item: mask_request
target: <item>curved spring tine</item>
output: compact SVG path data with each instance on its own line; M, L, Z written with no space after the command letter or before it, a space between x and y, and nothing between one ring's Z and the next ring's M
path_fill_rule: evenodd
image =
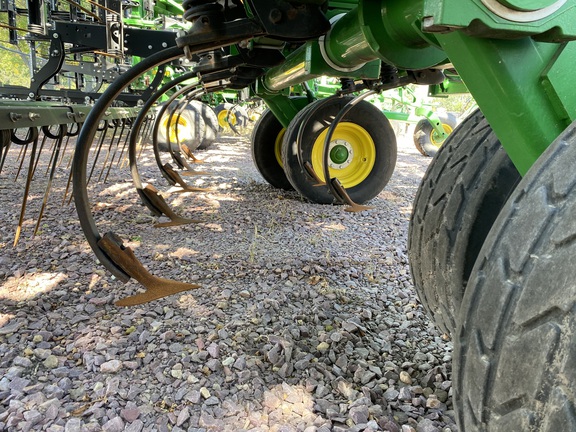
M349 211L358 211L370 209L370 207L360 205L354 202L349 196L339 181L334 182L330 177L329 170L329 148L332 137L337 126L346 114L360 102L366 98L376 93L376 91L371 90L353 99L345 105L335 117L330 126L324 141L323 154L323 168L324 178L327 179L327 184L331 193L343 203L348 204L350 207Z

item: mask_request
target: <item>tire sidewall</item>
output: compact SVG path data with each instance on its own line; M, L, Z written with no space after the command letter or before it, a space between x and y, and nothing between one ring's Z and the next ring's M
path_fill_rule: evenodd
M326 187L317 187L300 166L297 155L298 149L296 140L302 119L311 111L315 109L317 103L323 103L322 108L318 109L304 126L302 148L303 161L310 161L313 146L320 134L329 127L332 120L347 103L351 101L351 96L342 98L335 98L331 101L321 100L311 104L292 121L284 137L282 154L284 169L288 178L296 190L309 200L322 204L334 203L335 199ZM346 190L353 201L357 203L363 203L377 196L388 182L393 172L397 157L396 138L389 122L381 112L371 104L365 101L361 101L344 116L341 121L353 123L365 129L372 138L375 148L375 156L374 165L369 175L359 184Z

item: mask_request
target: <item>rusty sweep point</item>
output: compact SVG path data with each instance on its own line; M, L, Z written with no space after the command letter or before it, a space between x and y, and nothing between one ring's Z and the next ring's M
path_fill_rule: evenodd
M213 190L212 188L198 188L189 186L181 177L178 172L175 171L170 164L166 164L162 167L164 167L165 171L169 177L185 191L188 192L209 192Z
M171 220L168 222L164 222L155 224L154 227L165 227L182 225L201 222L200 220L190 219L181 216L174 212L167 203L154 186L148 184L142 191L153 206L160 212L167 216Z
M195 157L194 155L187 145L183 144L182 143L181 148L182 152L190 159L194 162L192 163L204 163L204 161Z
M314 187L325 186L326 184L325 182L321 180L314 170L310 162L304 162L304 167L308 174L313 178L315 182Z
M109 231L97 244L108 256L115 263L130 276L136 280L146 288L146 291L141 293L118 300L115 304L118 306L130 306L142 304L174 294L185 291L199 288L200 285L185 283L157 277L151 274L136 257L131 249L123 245L122 240L115 234Z
M344 210L348 212L358 212L373 209L373 207L361 205L354 202L348 194L345 189L337 178L331 179L331 184L338 195L337 198L343 203L349 205Z

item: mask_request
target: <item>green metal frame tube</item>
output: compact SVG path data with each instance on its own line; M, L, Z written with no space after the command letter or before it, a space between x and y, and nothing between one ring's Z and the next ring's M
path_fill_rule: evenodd
M358 7L345 14L335 17L333 26L329 33L318 41L309 41L289 55L284 63L269 70L262 81L263 87L269 91L277 91L323 75L360 78L377 78L378 74L374 75L374 62L383 61L403 69L424 69L446 62L446 54L437 45L433 35L426 35L419 29L423 6L421 0L412 1L400 0L361 0Z
M264 86L267 90L276 91L295 85L316 77L320 75L310 75L307 70L305 63L311 61L307 57L308 51L308 45L304 44L299 48L288 56L284 63L271 69L266 75L263 82Z
M546 72L553 64L563 45L537 42L530 38L515 40L480 39L467 36L459 31L445 34L438 34L437 37L509 155L521 174L525 174L540 155L569 124L573 119L562 110L546 90L545 79ZM570 79L565 81L564 88L555 90L569 94L575 93Z
M421 22L423 11L423 0L360 0L358 7L337 20L325 38L324 48L330 61L342 68L354 67L372 60L378 59L404 69L425 69L442 63L446 58L445 54L436 45L434 35L424 34L421 30Z

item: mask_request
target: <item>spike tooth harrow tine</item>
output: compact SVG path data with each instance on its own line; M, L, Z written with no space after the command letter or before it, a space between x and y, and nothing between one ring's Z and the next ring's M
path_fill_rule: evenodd
M125 129L125 122L123 119L121 120L122 126L119 136L117 140L114 152L110 161L108 165L108 168L106 174L104 178L104 183L106 183L113 164L116 156L120 147L120 142L122 139L123 134Z
M62 203L63 205L66 204L66 200L72 181L72 177L73 173L71 169L69 172L66 188L65 189L63 198ZM67 204L70 204L72 198L72 194L70 198L70 199Z
M13 246L15 247L18 243L20 237L26 209L27 200L33 175L34 166L35 162L35 157L38 144L38 137L37 135L33 142L28 171L25 188L19 219L18 226L17 225Z
M200 285L186 283L158 277L151 274L141 263L130 248L124 246L121 239L113 233L107 233L99 240L98 245L108 256L115 263L131 277L133 278L146 288L146 291L135 295L124 298L115 302L116 306L131 306L145 303L171 295L190 290L200 288Z
M69 133L68 135L67 133L67 139L68 139L73 136L75 137L78 136L80 129L81 128L83 123L72 123L76 125L78 129L77 130L73 135ZM67 169L70 170L73 159L74 154L74 150L73 149L70 153L70 157L69 157L67 165ZM64 159L65 155L65 153L62 154L62 159Z
M26 138L22 139L16 136L16 130L11 130L11 139L13 142L22 146L18 158L22 157L16 176L14 180L16 182L23 166L28 147L28 144L37 140L39 135L38 134L38 129L35 127L29 127L26 136Z
M103 129L100 130L100 134L96 151L91 169L86 183L89 184L93 174L103 146L105 139L106 136L108 132L108 122L104 121L105 125L104 125Z
M119 123L117 121L114 126L114 131L112 139L111 139L109 147L108 147L105 159L102 165L102 168L99 175L98 182L100 182L101 181L107 166L108 166L108 162L112 154L112 158L115 153L116 152L112 150L116 142L116 149L117 147L118 139L116 139L116 135L119 127ZM123 128L122 130L121 128L121 134L122 132Z
M18 180L21 170L23 166L28 147L28 143L27 145L22 146L19 153L17 160L20 159L20 163L14 181L15 182Z
M56 169L58 159L64 136L66 132L67 127L64 123L64 125L60 125L59 136L54 144L53 157L51 160L51 168L50 173L47 184L38 218L35 227L33 234L33 238L37 234L45 209L47 205L48 199L50 193L53 180Z
M58 166L61 166L63 161L66 154L67 149L70 139L70 135L66 135L66 139L64 142L63 150L62 148L60 159L58 163Z
M138 138L138 142L136 143L136 147L138 150L138 154L137 158L140 159L142 156L144 149L145 145L143 145L144 138L148 138L149 131L148 133L144 133L139 136ZM152 122L148 119L147 119L143 122L145 122L144 128L147 128L148 124Z
M35 174L40 160L40 155L42 152L44 148L46 142L48 138L48 136L44 135L42 138L39 150L38 151L38 157L35 158L35 163L32 175L34 177Z
M63 139L56 139L54 144L51 147L51 156L46 168L46 170L44 174L44 176L48 175L51 169L52 163L56 153L59 153L55 156L59 158L60 149ZM58 151L55 150L58 149ZM60 141L59 143L57 142Z
M6 131L3 130L2 133L3 136L1 137L3 141L4 147L1 157L0 162L0 172L1 174L4 165L7 158L8 153L11 146L11 141L9 136L9 134L7 140L5 135Z
M124 158L124 154L128 145L130 135L131 127L132 126L128 126L128 127L125 139L124 139L120 154L116 165L118 167L123 167L125 166L124 162L128 160L127 153L125 157Z

